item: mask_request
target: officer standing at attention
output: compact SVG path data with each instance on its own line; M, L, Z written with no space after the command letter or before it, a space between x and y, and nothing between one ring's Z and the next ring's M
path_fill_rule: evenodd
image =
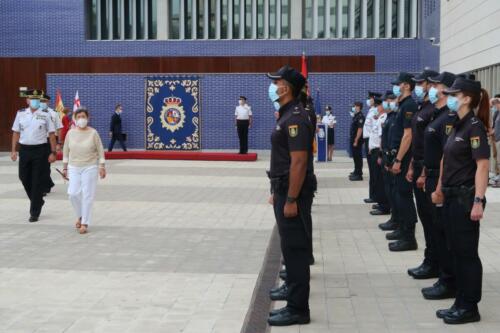
M447 104L448 108L458 116L444 149L442 164L442 172L436 190L433 194L433 202L437 204L444 204L443 215L452 255L456 277L457 292L454 304L448 309L438 310L436 315L448 324L460 324L479 321L480 317L478 306L482 292L482 265L478 253L478 248L480 232L480 221L483 217L486 201L485 194L488 182L490 149L488 145L487 130L490 123L489 98L488 94L481 86L480 82L459 77L455 81L451 87L443 92L448 95Z
M444 222L442 218L442 207L438 207L432 203L431 195L436 189L440 173L441 161L443 154L443 150L456 118L456 113L451 113L446 105L447 101L447 96L443 94L444 90L451 87L456 77L453 73L443 72L438 76L427 79L435 85L430 88L428 95L430 102L434 104L435 108L430 122L426 128L424 134L424 168L425 190L426 198L431 205L431 209L433 221L431 229L439 268L439 280L431 286L422 289L422 294L425 299L430 299L434 300L439 299L454 298L456 293L455 280L452 262L452 257L448 247L448 243L445 232Z
M363 129L365 118L361 111L362 106L362 102L355 102L352 107L352 111L354 113L350 129L350 138L351 150L353 158L354 164L354 171L349 175L349 180L354 181L363 181L362 173L363 175L362 144Z
M50 116L51 121L54 123L57 146L56 144L56 150L60 150L59 141L61 137L60 134L60 130L63 126L61 120L58 113L48 106L49 101L51 100L50 96L43 94L40 100L40 107L42 111L47 110ZM48 161L48 156L51 154L49 137L47 137L47 161L42 183L42 192L44 195L51 192L51 190L54 184L51 178L51 165Z
M408 269L408 274L416 279L426 279L438 277L439 270L433 234L432 203L427 200L424 190L425 178L423 173L424 145L424 134L426 126L429 124L435 112L435 105L429 101L428 92L434 84L429 81L429 77L436 77L439 73L432 70L425 70L413 79L416 83L415 90L415 94L419 103L419 109L412 119L412 141L411 150L412 158L409 169L406 176L408 182L412 183L416 204L417 212L423 227L425 243L424 259L421 265L415 268Z
M314 129L307 113L298 99L299 94L305 83L305 78L296 70L288 66L284 66L276 73L268 74L269 78L273 80L269 87L269 97L279 111L279 116L276 127L271 136L271 159L269 175L271 182L272 196L269 201L272 202L281 240L281 249L287 268L287 276L286 283L288 290L287 303L286 307L270 312L268 323L275 326L285 326L297 324L306 324L310 322L309 305L309 284L310 276L309 261L310 257L309 238L307 227L314 193L312 143Z
M393 157L389 145L389 130L395 125L395 121L397 114L397 99L392 90L386 92L385 99L383 102L383 107L386 111L386 118L382 127L381 146L381 157L379 163L383 166L382 171L383 169L384 190L391 210L391 218L384 223L379 224L379 228L384 231L391 231L399 228L400 220L398 214L398 208L395 206L393 197L395 192L394 189L394 180L395 176L390 172L393 162Z
M19 143L19 177L30 200L30 215L29 222L37 222L39 218L44 201L43 202L42 185L44 172L46 165L46 159L51 163L56 160L56 149L55 128L53 123L47 110L44 111L40 109L40 99L43 92L39 90L26 91L26 97L29 97L30 105L28 108L18 111L12 128L13 133L12 140L11 157L12 161L16 161L18 156L16 150ZM47 157L46 153L47 149L47 136L49 136L51 154Z
M239 104L235 110L235 124L237 128L238 138L239 138L240 146L239 154L247 154L248 150L248 131L252 124L252 112L250 107L247 103L247 98L244 96L240 96L239 100Z
M394 94L399 97L399 110L394 124L389 131L389 146L393 157L394 157L391 171L395 176L394 197L394 206L397 207L400 219L400 228L392 233L397 240L389 244L389 251L405 251L417 249L417 243L415 237L415 225L417 221L416 209L413 199L413 193L411 184L407 182L406 177L411 158L410 148L412 139L411 124L412 119L417 110L417 105L411 96L415 83L412 79L413 77L410 73L401 72L396 80L392 82Z
M381 98L382 94L369 91L368 94L368 99L366 100L366 104L369 109L367 113L365 121L363 127L363 136L365 151L366 158L369 171L369 197L364 200L365 203L375 203L375 196L374 181L373 168L371 158L369 154L370 153L369 144L369 140L374 124L376 121L375 117L378 115L377 109L374 103L374 97Z

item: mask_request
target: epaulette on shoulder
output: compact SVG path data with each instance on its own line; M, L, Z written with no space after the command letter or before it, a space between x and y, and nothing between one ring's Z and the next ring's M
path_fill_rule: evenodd
M293 111L292 113L295 115L299 115L301 112L300 113L300 108L296 106Z

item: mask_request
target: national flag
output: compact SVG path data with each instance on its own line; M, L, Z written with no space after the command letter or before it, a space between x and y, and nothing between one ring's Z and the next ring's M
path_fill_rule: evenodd
M74 113L77 109L81 107L81 103L80 102L78 90L77 89L76 94L74 100L73 109L73 111Z
M61 119L62 119L64 114L63 113L64 105L62 99L61 93L59 89L56 90L56 91L55 110L58 114Z
M308 72L307 61L306 56L304 51L303 50L301 61L301 73L307 81L308 77ZM309 85L307 82L307 95L310 96L310 92Z

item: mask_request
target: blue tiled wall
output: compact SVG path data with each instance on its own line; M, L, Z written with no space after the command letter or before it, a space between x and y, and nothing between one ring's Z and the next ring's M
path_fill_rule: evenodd
M234 109L241 94L247 96L254 112L254 125L250 132L249 145L251 149L269 149L269 138L275 122L273 114L274 110L267 96L268 79L264 75L250 74L212 74L201 76L201 127L202 149L237 149L238 141L234 121ZM82 104L90 108L92 117L92 125L97 128L103 139L105 145L108 141L108 131L109 121L116 103L122 103L124 107L123 122L124 131L129 134L129 147L144 149L144 112L145 104L143 75L48 75L47 79L49 94L55 97L55 89L60 88L65 106L71 107L77 89ZM389 83L395 74L313 74L309 76L314 97L319 88L321 105L331 104L338 121L335 135L337 148L346 150L350 121L349 111L352 102L356 100L364 101L368 89L382 92L391 87Z

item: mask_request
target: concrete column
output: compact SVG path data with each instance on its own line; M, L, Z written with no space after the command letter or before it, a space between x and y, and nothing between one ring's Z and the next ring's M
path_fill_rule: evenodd
M97 25L97 40L101 40L102 39L101 36L102 31L101 28L101 14L102 16L101 9L101 1L107 1L105 0L97 0L97 16L96 18L97 22L96 27Z
M184 39L186 38L185 33L186 12L186 4L181 0L179 3L180 7L179 16L179 39Z
M361 38L367 38L367 0L362 0L361 3L361 13L360 11L361 17Z
M404 0L398 0L398 4L397 13L398 13L397 18L397 28L398 38L404 38L405 14L404 7Z
M325 28L324 26L325 32L325 38L328 39L331 37L330 34L331 25L330 10L331 4L331 0L325 0ZM332 0L334 1L336 0Z
M197 7L197 1L195 0L191 0L192 2L192 11L191 15L192 19L191 24L191 39L197 39L197 24L198 20ZM182 1L184 0L180 0Z
M252 0L252 18L251 22L252 30L252 36L251 34L252 39L257 39L257 0Z
M240 39L244 39L245 37L245 2L244 0L240 0L240 20L239 33L239 37Z
M276 37L277 39L281 39L281 0L277 0L276 3Z
M348 13L349 11L348 20L349 24L348 25L348 29L349 33L348 34L349 38L354 38L355 36L355 0L349 0L349 6Z
M112 0L108 0L107 3L107 12L109 20L108 21L108 39L112 40L113 38L113 2Z
M337 1L337 18L336 16L337 24L337 38L343 38L342 23L343 23L342 14L342 1L340 0L334 0Z
M373 3L373 25L374 23L373 32L373 38L379 38L380 36L380 0L374 0Z
M149 8L148 1L141 1L142 6L143 4L144 18L144 39L149 39L149 18L148 14Z
M233 39L233 21L234 9L233 2L234 1L230 0L228 2L228 19L227 34L227 38L229 39Z
M302 33L303 21L304 19L303 14L302 1L290 1L289 5L291 6L290 9L291 16L290 19L290 23L292 22L295 24L290 24L290 35L291 39L302 39ZM268 0L264 1L268 2Z
M411 0L410 9L410 17L411 21L410 26L410 38L416 38L417 36L418 15L417 1L418 0Z
M385 30L386 38L392 38L392 1L386 1L386 13Z
M126 1L122 0L120 2L120 13L121 18L120 27L121 30L120 39L123 40L125 39L125 2Z
M318 37L318 22L318 2L317 0L313 0L312 3L312 11L313 15L312 20L313 27L312 32L312 37L313 39L317 39Z
M216 39L220 39L221 37L221 1L217 1L216 4L216 26L215 37Z
M204 39L209 39L210 20L209 1L210 0L204 0L204 4L203 21L203 33Z

